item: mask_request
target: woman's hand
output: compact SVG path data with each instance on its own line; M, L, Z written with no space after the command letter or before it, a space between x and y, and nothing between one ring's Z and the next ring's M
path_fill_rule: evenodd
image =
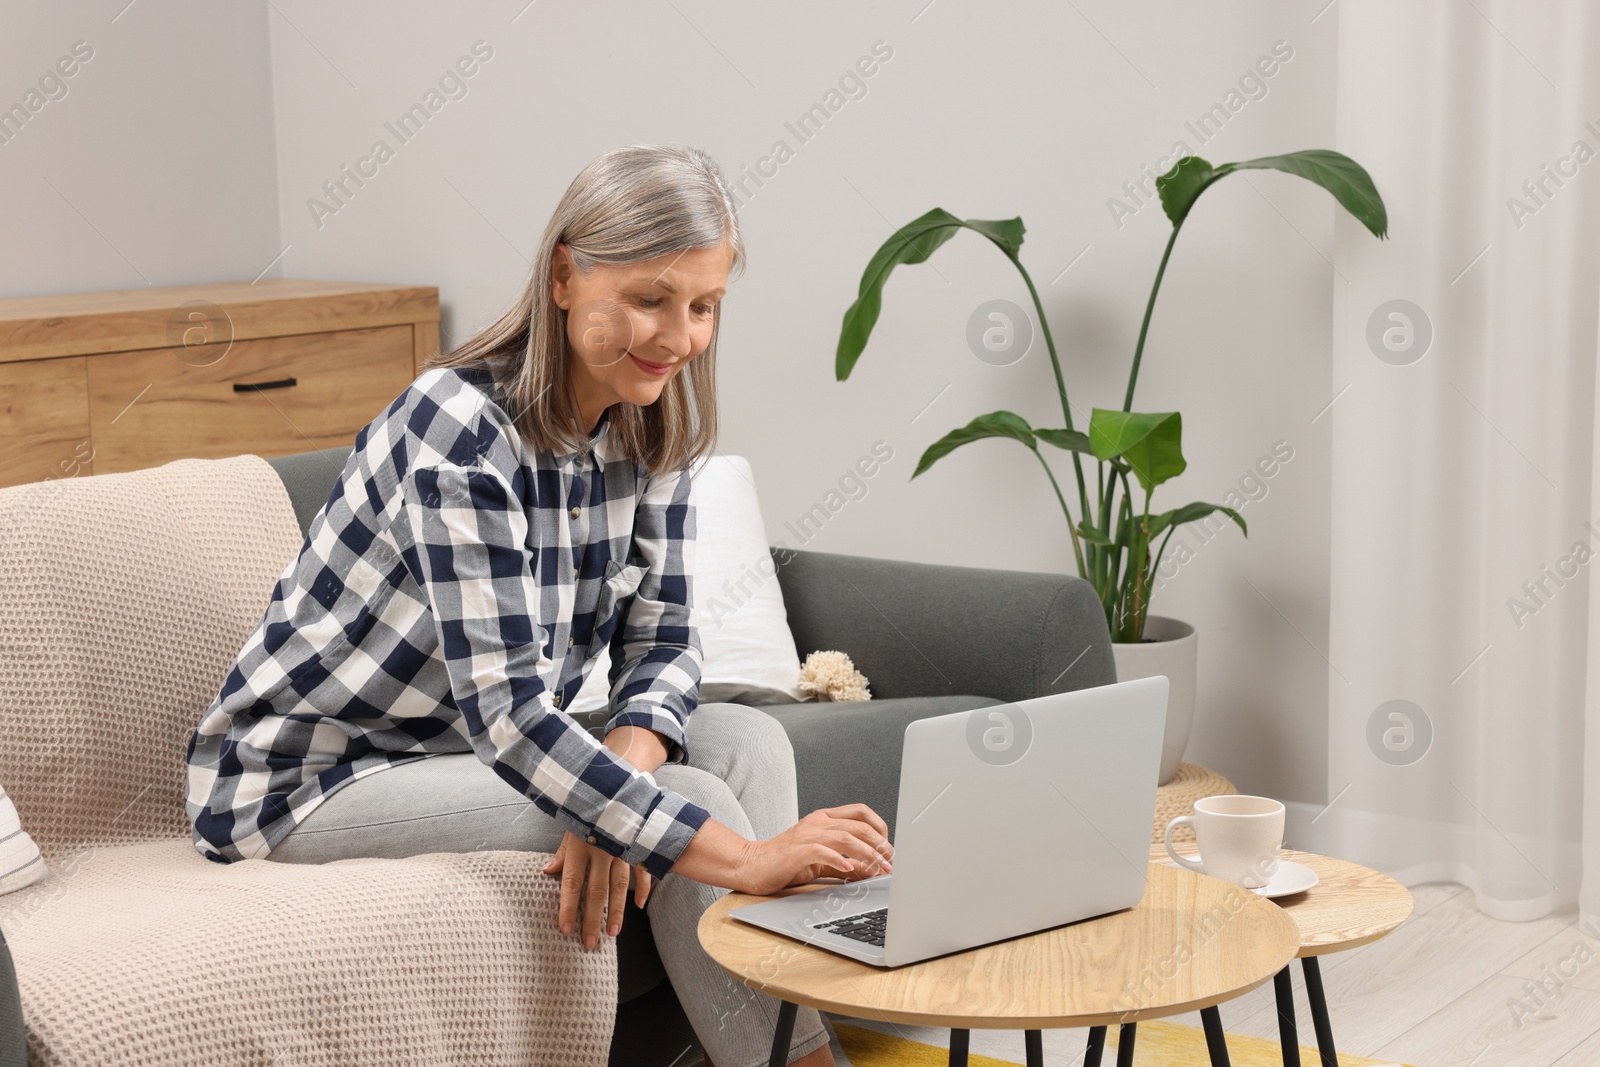
M545 873L562 876L558 921L562 934L570 936L575 925L579 900L584 902L582 938L586 948L597 946L603 920L608 935L615 938L620 932L627 896L630 866L624 861L567 831L552 860L544 868ZM643 909L651 887L651 876L641 868L636 871L635 904Z
M814 811L774 838L753 842L714 820L706 819L672 869L698 882L765 896L785 887L802 884L824 877L839 877L849 882L890 873L893 848L887 838L887 824L867 806L859 803Z
M630 865L598 847L590 845L569 831L565 833L555 855L543 871L562 878L558 923L563 935L573 933L579 900L584 902L583 941L591 949L597 944L603 921L608 936L616 937L620 932L626 902ZM620 726L607 733L604 744L620 757L647 772L653 772L665 761L668 751L665 739L653 731L636 726ZM640 867L636 872L635 903L641 910L645 905L652 883L650 874Z

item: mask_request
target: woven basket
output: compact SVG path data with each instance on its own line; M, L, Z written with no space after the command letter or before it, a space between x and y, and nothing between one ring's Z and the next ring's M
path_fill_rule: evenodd
M1151 841L1155 844L1162 843L1167 824L1178 816L1192 814L1194 801L1208 796L1234 794L1238 792L1235 786L1223 776L1205 767L1185 762L1167 784L1158 787L1154 821ZM1185 825L1174 832L1174 842L1194 842L1193 830Z

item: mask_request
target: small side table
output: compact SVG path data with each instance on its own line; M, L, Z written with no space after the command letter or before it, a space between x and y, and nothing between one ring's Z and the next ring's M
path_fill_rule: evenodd
M1319 956L1367 945L1389 934L1411 915L1415 901L1407 888L1382 873L1348 861L1285 848L1280 857L1307 866L1317 874L1320 883L1303 893L1276 899L1300 931L1300 944L1296 956L1301 960L1322 1067L1339 1067L1320 970ZM1290 971L1287 965L1273 977L1284 1067L1300 1067L1300 1053ZM1171 864L1163 847L1151 846L1151 864Z
M781 999L770 1064L787 1064L798 1004L851 1016L951 1028L949 1064L965 1067L971 1028L1024 1029L1028 1067L1043 1067L1042 1028L1091 1027L1085 1067L1098 1067L1108 1024L1121 1025L1118 1067L1131 1067L1136 1021L1201 1011L1212 1067L1227 1067L1229 1060L1217 1005L1264 984L1292 960L1302 938L1298 926L1271 901L1224 882L1163 864L1149 865L1145 897L1132 909L893 969L877 968L741 922L728 916L729 909L767 899L728 892L702 914L697 936L710 957L740 982ZM822 888L813 884L783 891L780 896Z

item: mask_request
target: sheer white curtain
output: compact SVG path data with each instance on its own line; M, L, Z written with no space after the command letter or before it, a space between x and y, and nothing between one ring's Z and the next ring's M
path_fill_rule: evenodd
M1368 167L1388 204L1391 240L1378 243L1348 219L1338 225L1333 378L1333 524L1328 806L1307 837L1323 849L1399 873L1405 881L1454 880L1473 888L1482 911L1505 919L1532 919L1582 898L1586 913L1600 913L1600 731L1600 600L1589 593L1600 563L1600 495L1595 491L1597 307L1600 303L1600 105L1592 59L1600 53L1600 15L1584 0L1341 0L1336 147Z

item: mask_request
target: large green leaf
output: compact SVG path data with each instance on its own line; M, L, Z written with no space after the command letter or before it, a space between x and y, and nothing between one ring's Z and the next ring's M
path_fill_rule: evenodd
M1021 442L1036 451L1033 431L1025 420L1011 412L1002 410L975 418L967 426L952 431L927 448L912 475L912 479L927 470L937 461L963 445L979 440L997 437L1007 437Z
M1157 178L1155 184L1164 210L1175 227L1182 222L1195 201L1208 186L1223 176L1222 172L1215 170L1208 161L1198 156L1184 156L1167 172Z
M1386 208L1368 173L1359 163L1340 153L1329 150L1314 149L1226 164L1218 170L1272 169L1302 177L1324 188L1377 238L1385 238L1387 229Z
M1301 177L1325 189L1376 237L1385 238L1387 229L1386 208L1368 172L1352 158L1331 150L1313 149L1214 166L1199 156L1186 156L1155 181L1164 211L1175 226L1182 222L1202 192L1216 181L1230 173L1246 169L1271 169Z
M1126 461L1148 494L1156 486L1182 473L1187 466L1181 451L1181 414L1176 412L1162 413L1136 413L1094 408L1091 412L1089 435L1094 455L1103 461L1119 457Z
M1048 428L1034 428L1032 432L1038 439L1062 449L1092 455L1093 451L1088 437L1083 431Z
M1153 539L1170 526L1175 526L1198 520L1217 512L1222 512L1228 515L1248 537L1247 526L1241 515L1234 509L1227 506L1200 502L1196 502L1152 517L1149 535Z
M1025 228L1020 217L1003 220L961 220L940 208L934 208L901 228L888 238L871 259L860 281L857 298L845 312L836 353L836 380L844 380L848 377L865 346L881 311L882 289L895 265L923 263L961 228L971 229L995 243L1013 260L1019 254Z
M986 220L970 219L962 221L961 225L985 236L1003 250L1009 258L1018 257L1024 239L1025 227L1022 220L1019 216L1010 219L998 220Z

